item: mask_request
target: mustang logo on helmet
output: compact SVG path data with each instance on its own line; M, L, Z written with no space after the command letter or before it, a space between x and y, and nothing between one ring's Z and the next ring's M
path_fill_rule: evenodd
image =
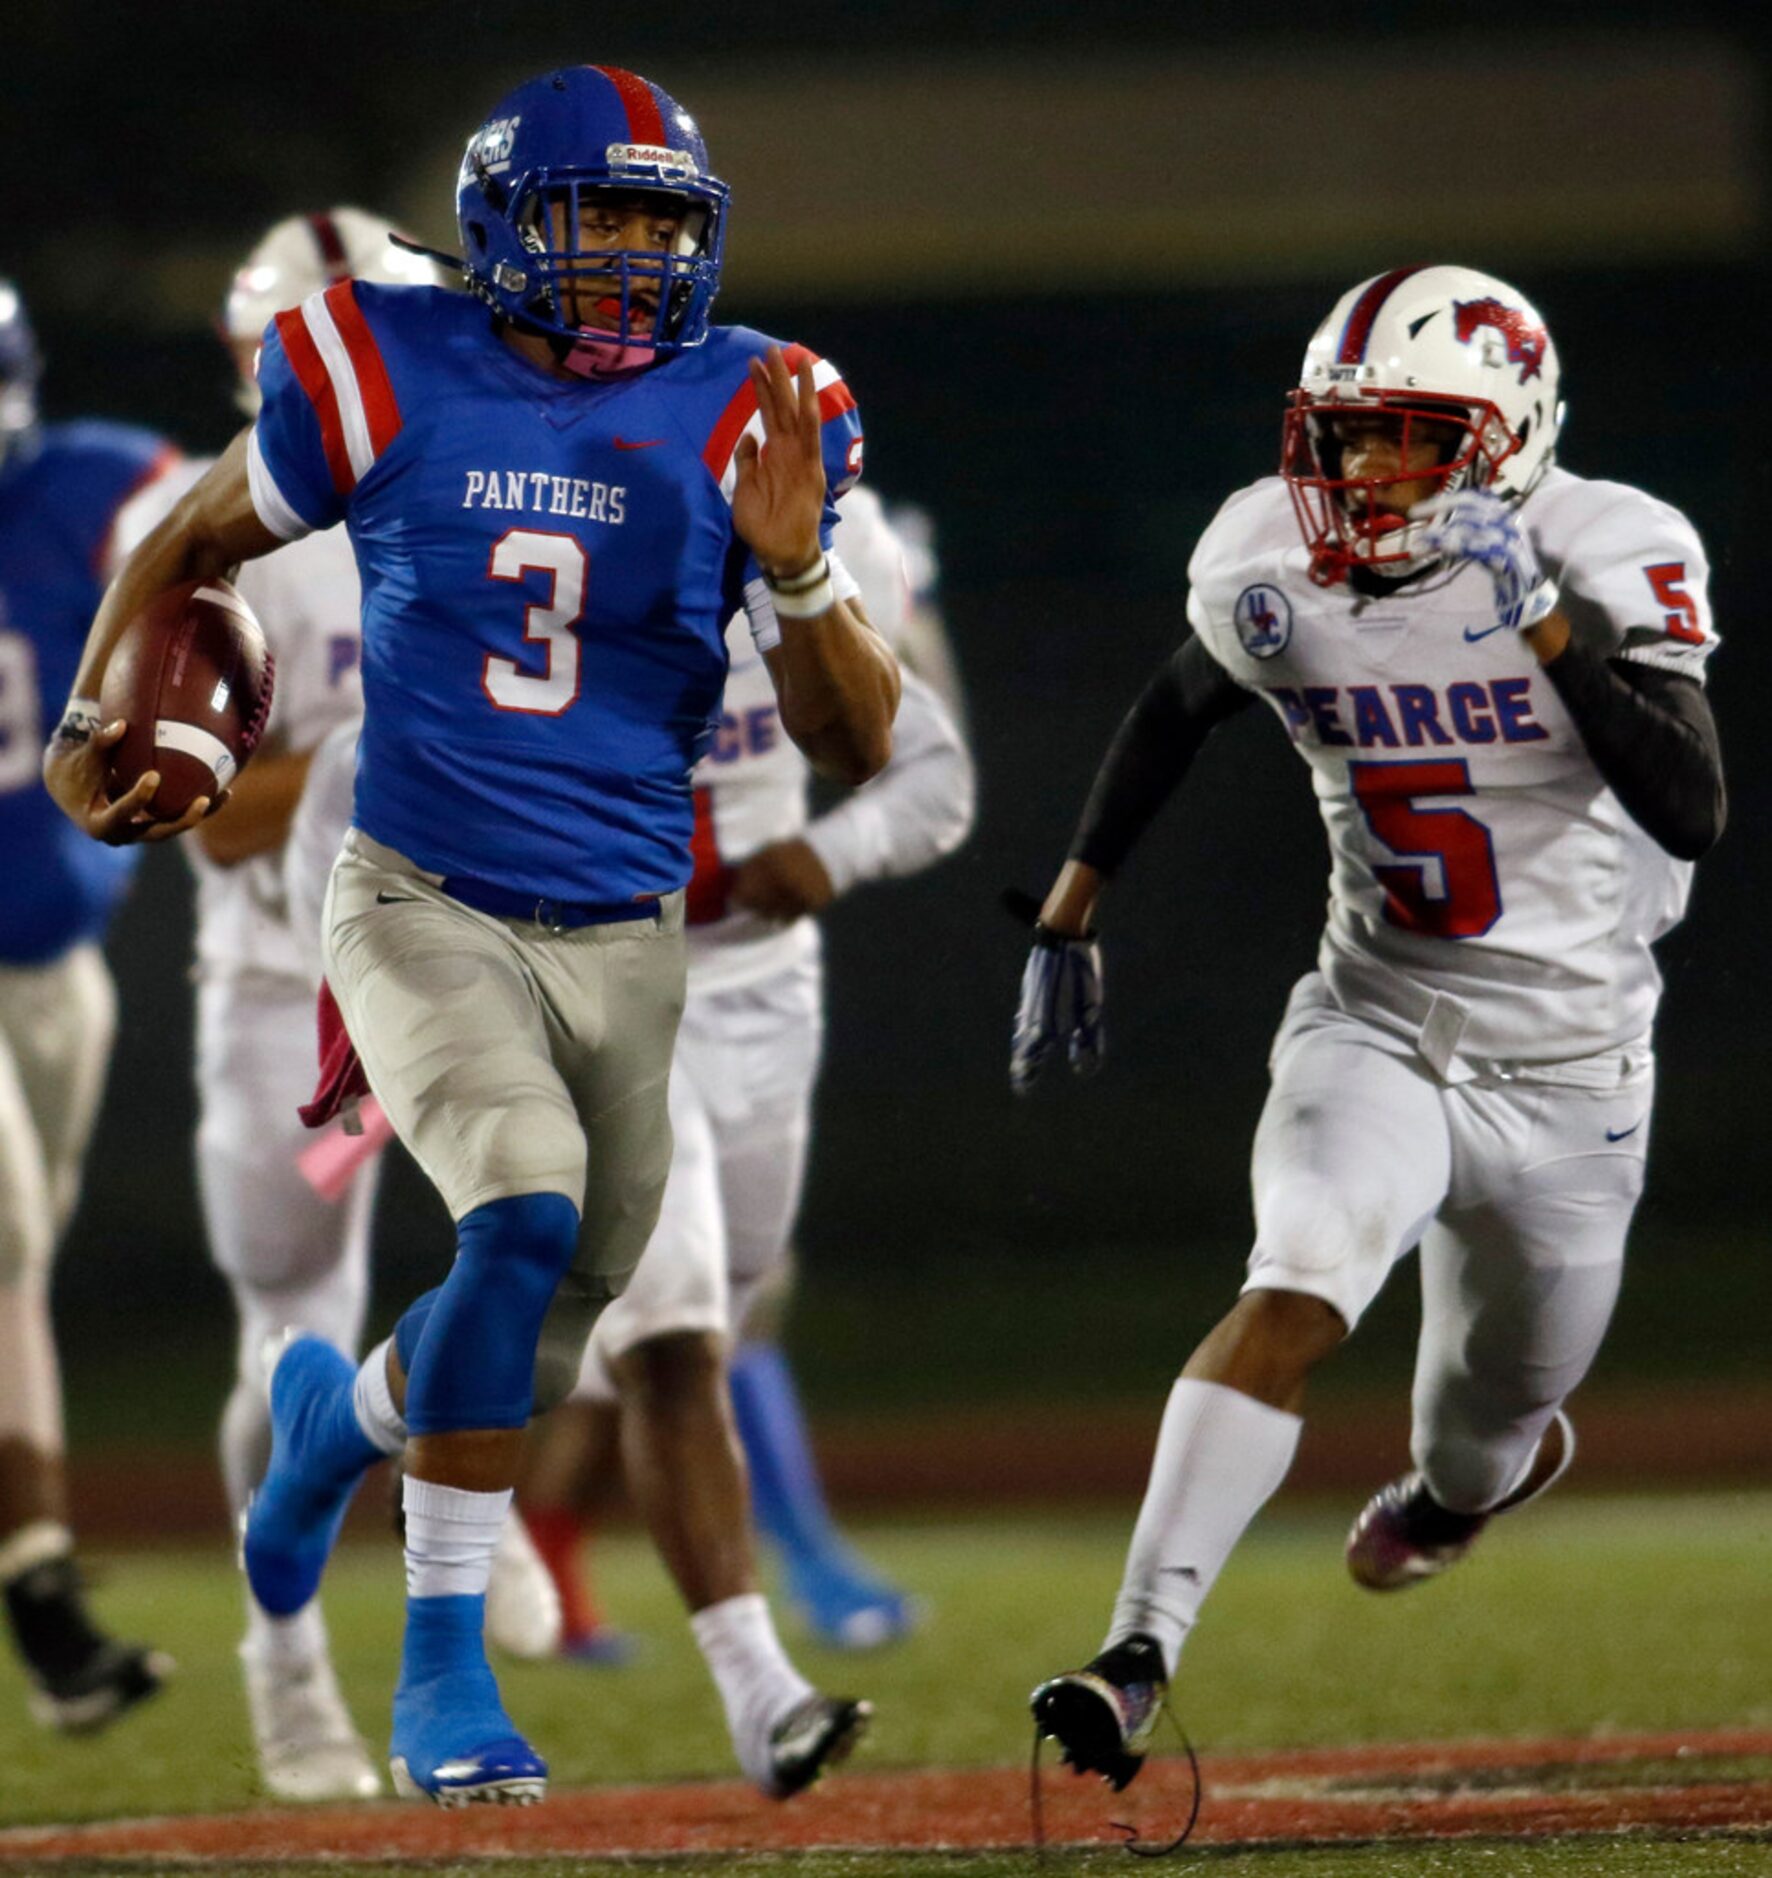
M1467 344L1480 328L1491 328L1506 340L1508 362L1520 364L1519 383L1524 384L1541 373L1548 345L1547 331L1519 308L1508 306L1492 296L1466 302L1454 302L1455 329L1458 340Z

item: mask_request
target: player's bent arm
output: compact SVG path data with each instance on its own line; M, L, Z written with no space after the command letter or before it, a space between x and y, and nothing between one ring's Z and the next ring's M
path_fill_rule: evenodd
M223 867L234 866L256 855L280 849L286 840L308 776L313 751L268 751L261 748L229 789L225 806L196 827L196 838L208 859Z
M1095 780L1071 845L1070 858L1042 907L1041 924L1053 933L1074 936L1093 929L1100 892L1186 773L1213 727L1249 704L1252 694L1235 684L1192 635L1160 667L1115 734Z
M976 800L976 772L962 733L933 686L912 672L904 671L890 762L871 782L812 823L803 838L822 864L836 895L864 881L909 875L931 865L960 846L972 829Z
M1693 678L1629 660L1605 658L1575 643L1561 614L1554 613L1526 635L1577 728L1595 769L1638 825L1677 860L1697 860L1719 837L1727 820L1726 790L1717 728L1702 686Z
M782 727L816 770L829 779L855 787L884 770L892 754L892 728L902 684L897 660L853 600L835 599L825 610L810 618L782 618L780 643L764 654L776 692Z
M141 838L159 840L183 833L203 818L210 805L200 797L180 821L145 825L145 805L158 785L158 774L149 770L127 794L113 803L104 798L104 753L122 729L96 723L96 707L108 663L126 625L158 594L184 581L222 575L243 560L257 558L283 544L259 519L253 506L246 469L247 432L242 432L212 467L128 556L106 593L90 629L73 689L73 706L44 753L44 779L48 791L65 814L92 837L112 843Z

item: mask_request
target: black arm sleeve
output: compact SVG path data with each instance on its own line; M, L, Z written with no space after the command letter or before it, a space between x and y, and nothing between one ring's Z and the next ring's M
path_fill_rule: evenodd
M1251 702L1252 695L1230 679L1192 635L1161 666L1119 728L1100 767L1070 849L1070 855L1109 876L1115 872L1155 814L1178 785L1213 727Z
M1577 726L1597 771L1635 821L1665 850L1681 860L1698 860L1721 835L1726 816L1726 797L1718 733L1703 688L1691 678L1635 662L1606 659L1573 643L1543 668Z

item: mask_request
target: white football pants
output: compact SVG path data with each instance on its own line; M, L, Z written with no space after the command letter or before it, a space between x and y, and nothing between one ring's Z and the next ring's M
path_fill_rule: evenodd
M360 1169L337 1203L321 1200L297 1169L297 1157L315 1137L300 1122L296 1107L310 1098L316 1081L315 996L307 982L284 974L243 971L207 976L199 984L197 1011L197 1075L200 1115L196 1146L200 1195L212 1256L231 1287L238 1317L237 1375L221 1424L220 1453L229 1503L237 1514L269 1463L270 1429L263 1360L267 1338L288 1325L319 1336L354 1355L366 1309L370 1223L379 1157Z
M1643 1185L1655 1066L1646 1046L1452 1085L1441 1081L1405 1041L1340 1011L1314 973L1297 986L1273 1049L1273 1084L1255 1138L1252 1172L1257 1232L1245 1289L1284 1289L1321 1297L1356 1326L1398 1260L1419 1245L1423 1312L1413 1395L1412 1458L1439 1502L1460 1511L1492 1505L1515 1487L1556 1409L1582 1380L1599 1348L1618 1292L1629 1223Z
M115 1027L116 1003L112 980L98 944L88 942L45 966L0 966L0 1440L16 1439L42 1454L60 1454L63 1444L60 1382L49 1309L49 1276L55 1247L73 1212L79 1189L81 1165L98 1107Z
M657 1227L626 1291L603 1313L590 1340L574 1399L607 1402L616 1398L608 1363L641 1342L673 1332L726 1332L741 1325L754 1295L784 1262L799 1203L810 1134L810 1109L822 1048L822 968L816 961L802 962L759 984L721 993L689 994L673 1058L669 1100L675 1147Z

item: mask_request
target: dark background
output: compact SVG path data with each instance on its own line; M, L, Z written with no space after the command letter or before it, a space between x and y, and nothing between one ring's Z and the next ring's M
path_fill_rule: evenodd
M1643 485L1691 514L1710 545L1724 650L1712 670L1733 795L1730 833L1702 869L1688 924L1666 945L1661 1100L1630 1288L1602 1372L1615 1382L1763 1368L1771 1157L1764 1141L1766 720L1772 676L1760 639L1772 504L1762 360L1772 317L1762 216L1724 237L1553 250L1524 208L1474 242L1457 204L1480 200L1486 176L1533 180L1534 153L1507 135L1514 79L1569 71L1663 22L1662 8L1613 6L1601 40L1586 9L1541 7L1462 40L1424 39L1413 6L1006 5L668 9L602 34L581 8L307 4L276 26L234 7L124 8L65 0L9 15L0 91L10 161L0 168L0 266L25 289L50 357L50 414L98 413L153 424L190 449L216 448L230 432L227 360L191 307L219 305L229 269L274 218L344 200L389 208L446 242L448 203L411 204L411 165L465 136L498 93L530 71L581 56L639 67L700 111L720 168L716 120L697 100L737 68L781 70L780 134L792 145L796 75L963 58L987 86L1030 60L1190 54L1238 62L1252 79L1249 139L1310 150L1338 133L1338 82L1431 52L1470 73L1466 117L1421 123L1400 94L1386 160L1447 179L1448 211L1401 252L1381 230L1325 231L1321 256L1270 255L1101 283L1100 254L1073 247L1046 281L995 291L990 261L939 287L830 289L812 252L793 299L730 285L719 312L804 339L840 361L867 414L870 480L937 518L948 620L968 686L982 787L978 829L964 853L919 881L864 890L830 916L831 1039L801 1245L807 1276L794 1338L814 1399L829 1406L1146 1393L1231 1296L1246 1245L1248 1140L1265 1086L1265 1048L1292 979L1312 961L1326 883L1322 840L1303 771L1264 712L1231 723L1125 873L1108 917L1109 1063L1100 1081L1011 1102L1004 1069L1023 940L995 904L1004 885L1044 889L1113 724L1182 627L1187 554L1223 493L1274 466L1280 406L1309 333L1345 285L1402 259L1457 258L1519 280L1549 320L1563 356L1568 468ZM112 938L125 1020L84 1203L57 1277L76 1429L97 1428L127 1358L151 1370L169 1428L206 1422L230 1333L225 1292L207 1268L192 1195L187 890L179 857L155 852ZM439 1274L449 1243L439 1212L408 1167L389 1183L378 1228L378 1308L385 1313ZM1745 194L1759 200L1767 34L1722 8L1686 10L1682 30L1743 74L1756 104ZM1261 72L1315 33L1323 85L1307 120L1261 112ZM1344 1367L1349 1386L1393 1379L1410 1323L1402 1284ZM1116 172L1110 152L1082 155L1107 214L1182 186L1164 174ZM1017 198L1014 150L997 169L955 175L955 199ZM734 253L768 177L737 195Z

